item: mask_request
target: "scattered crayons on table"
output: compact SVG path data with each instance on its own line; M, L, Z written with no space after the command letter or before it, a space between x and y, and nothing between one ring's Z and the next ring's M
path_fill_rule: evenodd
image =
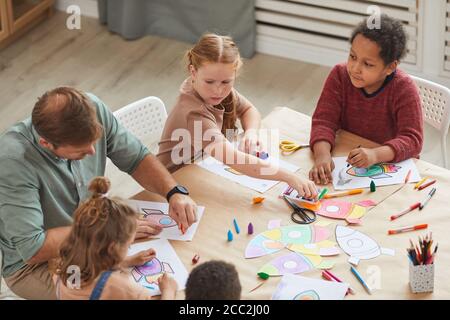
M376 186L374 181L372 180L370 184L370 190L371 192L375 192L376 190Z
M322 277L327 280L336 282L343 283L344 281L337 277L328 270L323 270L322 273ZM353 294L355 294L355 291L349 285L346 295L350 293Z
M396 219L418 208L422 205L420 204L422 203L418 202L409 207L403 211L395 215L392 215L390 218L391 221Z
M419 192L420 191L435 183L436 181L437 180L433 180L429 182L418 187Z
M227 238L229 242L233 240L233 235L230 229L229 231L228 229Z
M436 188L432 188L432 189L427 196L427 197L424 201L420 203L419 210L422 210L429 201L432 198L436 191Z
M250 234L250 235L254 233L254 228L252 223L250 222L248 225L248 234Z
M318 200L321 200L325 195L328 191L328 190L327 188L323 188L318 197Z
M195 254L193 258L192 259L192 263L195 264L199 261L200 257L199 254Z
M333 198L346 196L351 195L359 194L363 192L363 189L354 189L352 190L342 191L340 192L328 193L323 196L323 199L328 199Z
M395 229L388 230L388 234L390 235L402 233L412 231L424 229L426 229L428 228L428 224L420 224L418 225L408 226Z
M237 223L237 220L235 219L233 219L233 223L235 228L236 233L238 234L240 233L240 229Z
M414 187L414 189L418 189L429 177L426 177L422 178L419 182L418 181Z
M362 276L360 274L352 265L350 268L352 273L353 273L358 280L363 286L369 294L372 294L372 290L371 289L364 280Z
M258 204L262 203L265 199L264 197L254 197L253 200L253 204Z

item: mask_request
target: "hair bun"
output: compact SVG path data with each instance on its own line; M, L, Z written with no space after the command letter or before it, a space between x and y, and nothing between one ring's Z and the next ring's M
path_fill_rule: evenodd
M90 191L93 193L93 197L97 197L105 194L109 191L111 184L110 180L106 177L100 176L99 177L95 177L91 182L88 189Z

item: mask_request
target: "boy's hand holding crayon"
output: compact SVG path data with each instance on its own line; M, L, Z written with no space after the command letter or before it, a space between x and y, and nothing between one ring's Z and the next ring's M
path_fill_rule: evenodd
M348 156L347 161L351 166L361 168L366 168L377 163L377 154L375 150L374 149L358 147L350 151L350 152Z

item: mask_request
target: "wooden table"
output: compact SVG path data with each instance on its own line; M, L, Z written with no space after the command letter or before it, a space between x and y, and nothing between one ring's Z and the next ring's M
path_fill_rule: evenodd
M370 296L351 273L347 255L343 251L339 256L328 258L337 261L332 272L341 277L355 289L357 295L350 295L345 299L450 299L450 203L449 199L450 185L450 171L417 159L416 164L422 176L426 175L438 180L436 194L423 211L416 211L393 222L389 221L389 216L424 198L431 188L419 192L413 189L414 184L410 184L369 212L363 219L363 225L353 227L377 240L382 247L396 249L395 257L383 255L371 260L362 260L357 269L368 281L379 278L379 287ZM262 281L256 275L259 268L272 259L289 252L286 248L274 254L252 259L244 259L244 251L251 238L257 234L266 230L268 221L274 219L282 219L282 225L291 224L290 215L291 209L278 196L282 191L282 185L278 184L263 195L266 199L262 205L252 205L252 198L261 194L213 174L195 165L189 165L174 173L175 180L189 188L192 198L199 204L207 208L192 242L170 241L189 272L194 267L190 261L195 253L200 255L199 263L214 259L224 260L233 263L237 268L242 286L242 299L270 299L281 277L270 277L264 285L251 293L248 292ZM418 235L423 235L428 231L433 231L433 238L440 244L436 261L434 293L428 294L414 294L410 292L408 261L406 253L410 237L416 241ZM287 108L277 108L263 120L263 128L279 129L281 139L290 139L302 143L309 142L311 118ZM340 132L333 156L345 156L354 146L372 147L377 145L348 132ZM306 177L313 163L312 155L309 149L304 149L282 158L301 167L298 174ZM364 194L343 198L355 202L366 199L381 200L399 186L377 187L376 193L370 193L367 188ZM387 235L387 229L420 223L429 223L428 230L405 233L391 236ZM133 197L142 200L160 200L163 199L147 192L142 192ZM320 279L321 270L312 270L301 275ZM232 221L235 217L238 221L241 231L240 235L235 234ZM249 222L254 225L255 235L248 236L246 230ZM319 217L318 220L326 220L336 224L346 225L344 221ZM227 241L227 230L232 230L235 238L231 243ZM183 299L185 294L179 291L178 298ZM333 190L330 184L328 190Z

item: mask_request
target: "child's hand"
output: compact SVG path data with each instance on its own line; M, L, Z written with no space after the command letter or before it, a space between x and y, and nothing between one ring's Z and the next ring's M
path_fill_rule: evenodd
M255 130L247 130L244 134L244 135L239 145L239 150L248 154L253 155L258 151L262 151L264 148L262 144L259 140L258 136Z
M351 166L362 168L366 168L372 165L377 163L377 156L375 150L367 148L358 148L351 150L348 156L347 161Z
M174 300L176 295L177 288L178 286L176 281L170 276L166 273L163 274L163 275L158 278L158 283L161 293L161 300Z
M154 249L150 248L151 249L141 251L131 256L127 256L122 263L123 268L124 267L129 267L138 266L142 265L156 257L156 252Z
M316 157L315 164L312 168L309 173L309 179L313 181L317 184L325 185L332 182L332 172L335 167L334 163L332 159L331 154L328 154Z
M300 196L310 199L316 199L318 195L316 186L313 182L295 175L292 176L294 176L293 180L288 182L290 186L296 190Z
M135 240L146 238L157 235L162 231L162 227L153 223L148 220L144 218L138 218L137 223L137 228L135 238Z

